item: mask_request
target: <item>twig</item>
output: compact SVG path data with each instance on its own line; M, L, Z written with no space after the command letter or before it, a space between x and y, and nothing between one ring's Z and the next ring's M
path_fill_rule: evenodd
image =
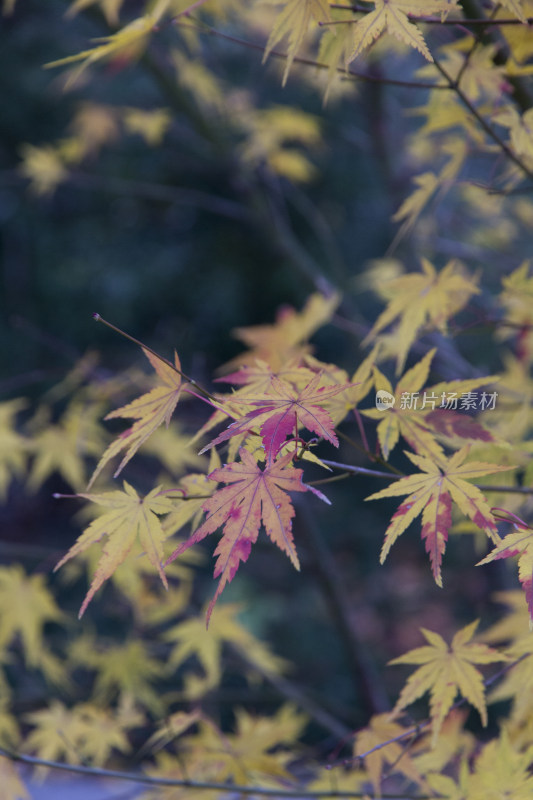
M496 132L492 127L479 112L458 84L457 80L453 79L441 64L438 59L434 57L434 65L440 73L447 81L450 88L456 93L459 98L486 133L498 146L508 159L514 163L529 178L533 181L533 173Z
M346 473L353 474L358 474L391 480L399 480L406 476L402 474L394 474L370 469L356 465L352 465L325 459L321 459L325 465L333 468L342 470ZM474 484L480 491L487 492L509 493L529 495L533 494L533 487L478 484ZM320 483L325 483L328 479L322 479ZM318 482L308 482L313 485Z
M450 90L449 85L443 84L434 85L428 82L418 81L406 81L367 74L350 69L338 67L335 70L347 80L361 80L371 83L376 83L407 88L422 89ZM212 36L264 53L266 49L266 44L255 43L232 35L223 33L207 25L203 25L199 29L195 26L200 33ZM328 64L304 57L294 56L293 62L299 64L325 70L331 69ZM269 51L269 56L286 60L288 58L287 53L273 49Z
M411 20L422 23L432 25L445 25L452 26L456 25L471 26L479 26L484 27L506 25L533 25L533 17L526 18L526 23L517 18L503 18L495 20L491 20L479 17L475 18L448 19L442 20L438 17L432 16L421 16L410 14L406 16ZM329 7L334 9L351 11L357 13L368 13L369 9L361 6L354 5L347 5L335 3L330 3ZM351 22L351 20L346 21Z
M370 755L382 749L390 744L395 743L414 736L417 736L431 724L432 718L427 718L417 724L412 726L396 736L374 746L365 752L353 757L341 759L329 765L329 769L338 766L346 766L352 764L357 761L361 761ZM505 665L493 675L483 681L483 685L486 690L491 686L511 669L515 667L526 658L531 656L531 653L525 653L514 661ZM450 707L450 711L455 710L468 702L467 697L462 697Z
M258 795L277 798L282 797L299 799L303 798L368 798L372 796L367 792L353 792L341 790L308 791L304 789L266 788L258 786L176 779L151 776L141 773L137 773L86 766L67 764L31 756L6 749L0 745L0 756L15 762L83 775L96 778L114 779L155 786L184 787L193 790L202 790L209 789L229 793L233 792L242 795ZM384 794L379 796L385 800L415 800L414 795L394 793L390 795ZM430 796L416 795L416 800L431 800Z

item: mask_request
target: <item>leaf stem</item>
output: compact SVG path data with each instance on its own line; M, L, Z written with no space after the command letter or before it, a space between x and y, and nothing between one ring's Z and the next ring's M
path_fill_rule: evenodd
M214 395L197 383L194 379L190 377L169 360L162 356L150 347L105 319L99 313L95 312L91 315L95 321L100 322L112 330L135 344L144 350L149 352L160 361L177 373L187 382L194 386L196 390L212 403L218 406L218 402Z

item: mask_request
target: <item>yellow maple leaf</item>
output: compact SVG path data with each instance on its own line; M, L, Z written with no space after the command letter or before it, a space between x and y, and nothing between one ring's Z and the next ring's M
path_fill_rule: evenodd
M137 398L130 403L108 414L104 419L121 418L136 419L134 424L111 443L102 456L92 476L87 488L90 489L96 478L107 463L125 449L126 453L114 474L116 478L141 446L158 427L164 422L168 426L172 415L179 399L182 387L182 381L179 358L175 352L175 367L159 358L147 349L143 348L145 354L163 383L163 386L157 386L149 392Z
M85 456L96 456L100 452L104 439L102 430L90 411L86 410L85 405L75 398L69 405L61 417L55 424L51 423L52 411L46 406L41 406L28 425L28 429L31 434L31 444L30 451L34 457L27 481L28 488L35 492L52 474L58 472L75 491L81 489L86 481Z
M25 749L38 754L43 759L61 759L66 758L69 763L90 763L97 766L104 765L113 750L128 752L132 747L125 732L130 728L140 726L145 722L141 713L124 713L124 704L117 710L103 709L88 703L80 704L70 709L59 701L53 700L48 707L26 715L25 720L35 727L25 741Z
M98 706L107 706L119 697L119 708L124 705L125 718L132 715L125 713L128 705L134 702L158 714L164 713L165 703L154 685L164 677L166 671L164 666L150 651L149 646L139 639L131 639L119 644L105 644L88 634L84 634L73 641L69 649L69 663L95 672L96 676L93 689L93 699Z
M284 5L283 9L277 18L271 32L266 46L264 59L266 59L275 46L287 36L288 40L287 60L283 77L283 85L285 84L294 59L313 20L317 22L331 21L329 5L325 0L288 0Z
M410 21L410 17L423 17L435 13L439 13L444 17L452 10L458 6L456 0L374 0L374 9L356 22L353 27L353 43L349 61L355 59L379 37L384 32L394 36L400 41L417 50L429 61L433 60L420 29Z
M530 771L530 767L533 756L533 747L529 741L526 747L521 751L511 742L508 733L504 730L499 737L487 743L476 761L474 770L467 782L467 791L465 795L460 795L472 800L500 800L500 798L512 798L512 800L529 800L533 795L533 777Z
M452 260L438 273L429 261L423 257L422 262L422 273L410 273L394 279L388 284L387 291L393 293L392 297L364 341L362 345L376 339L379 333L392 323L399 319L396 335L398 346L397 375L402 371L410 348L424 325L446 333L448 319L465 307L470 297L480 291L475 282L457 260Z
M500 0L499 4L510 11L519 19L525 24L527 20L523 4L524 6L523 0Z
M275 323L234 329L233 334L248 347L249 351L232 360L226 367L240 366L242 364L254 364L258 360L266 362L275 374L289 362L309 351L306 343L313 333L330 320L340 301L340 296L334 293L328 296L314 292L308 299L303 309L299 312L291 307L283 307L278 311Z
M68 79L67 86L71 85L82 73L88 66L101 60L110 59L119 57L128 61L138 58L144 50L151 33L169 6L171 0L158 0L150 12L133 20L115 33L109 36L101 38L95 47L67 57L46 64L45 68L51 68L68 65L72 63L82 62Z
M393 712L398 713L426 693L430 692L430 710L432 725L432 740L435 744L445 718L452 706L458 692L478 710L484 727L487 723L487 715L485 693L482 674L473 664L485 664L509 660L506 656L483 644L471 642L477 628L478 620L466 626L456 633L449 646L439 634L423 628L421 630L429 644L412 650L400 657L393 659L389 664L411 664L420 665L409 678L400 695Z
M32 667L46 667L47 662L44 655L46 651L44 635L44 626L48 621L61 622L64 618L51 593L45 585L43 575L27 575L19 564L0 568L0 608L10 610L0 615L0 650L7 646L18 633L20 637L25 660Z
M0 403L0 499L6 500L9 485L13 477L21 477L24 473L28 455L29 441L19 434L15 428L15 417L26 405L26 400L19 398L6 402Z
M493 436L470 415L460 413L461 409L468 409L473 390L499 380L496 375L461 381L442 382L421 390L427 380L430 368L436 349L432 349L418 362L401 377L394 389L386 377L374 366L374 378L378 399L380 390L393 398L394 403L385 408L366 409L361 411L364 416L379 421L377 432L382 454L386 460L402 436L418 454L439 459L444 456L444 451L439 441L443 441L453 448L466 440L489 442L493 441ZM478 397L474 395L476 404Z
M405 452L409 459L423 471L400 479L388 487L369 496L366 500L409 494L395 512L387 529L379 561L383 563L392 545L418 515L422 513L422 535L431 563L433 574L437 585L442 586L441 564L452 520L451 515L452 499L461 510L494 541L499 541L495 520L483 494L477 487L468 482L469 479L511 468L480 462L464 463L469 451L468 445L448 458L434 460Z
M375 792L379 796L385 766L389 768L387 772L391 770L397 771L418 785L423 784L423 779L405 747L405 741L397 741L398 737L405 733L406 729L390 718L390 714L380 714L372 717L367 727L357 733L354 748L354 756L359 757L364 756L364 763ZM386 746L379 746L386 742Z
M199 660L204 674L201 678L191 675L186 676L184 694L189 699L195 699L219 684L222 671L222 646L231 646L244 656L247 662L264 673L280 674L286 670L287 664L280 658L271 653L267 646L255 637L238 621L237 617L241 610L237 604L225 604L220 607L217 615L213 618L208 631L203 616L184 620L165 633L164 638L174 644L168 663L174 668L178 667L194 655Z
M251 715L242 708L235 711L236 731L229 733L220 731L211 723L200 722L199 733L186 739L184 743L185 752L200 750L205 764L216 764L218 768L218 781L225 782L229 779L240 785L249 785L260 781L264 784L265 777L286 780L290 778L286 765L293 756L289 750L279 746L295 742L306 723L306 718L297 712L293 705L285 704L271 717Z
M100 587L113 573L119 564L124 561L134 545L138 541L166 587L167 580L162 568L163 550L162 544L167 535L163 530L158 517L171 511L174 505L169 498L160 495L160 487L156 487L143 498L125 481L123 491L118 490L99 494L81 493L77 495L111 510L91 522L65 556L59 561L54 570L58 569L69 560L83 552L93 544L100 541L106 534L108 538L101 556L90 588L80 609L79 618L83 615L89 602Z

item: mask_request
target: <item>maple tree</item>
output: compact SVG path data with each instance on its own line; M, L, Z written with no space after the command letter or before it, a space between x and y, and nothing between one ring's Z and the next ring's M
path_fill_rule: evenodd
M276 0L266 3L167 0L65 0L66 26L79 26L76 53L59 39L45 65L47 79L71 98L66 128L52 140L19 144L15 174L44 205L65 190L98 185L128 193L135 188L157 203L181 203L223 218L238 240L256 240L267 261L297 275L300 307L283 306L271 323L243 313L233 334L243 347L210 378L184 345L167 360L164 328L156 350L134 337L138 326L94 314L93 341L110 331L139 348L151 367L111 371L90 351L36 397L12 392L0 404L0 499L7 505L15 491L32 498L50 486L63 515L75 506L66 553L39 546L0 566L0 776L7 800L28 797L17 760L47 770L66 769L135 781L144 800L198 796L429 797L469 800L530 796L533 783L533 670L532 383L533 271L527 256L533 212L532 0L376 0L335 4L319 0ZM342 268L341 222L352 262L357 243L349 212L326 189L336 150L364 139L353 125L353 108L374 119L371 136L390 202L388 243L361 269ZM108 176L109 161L134 138L140 151L186 154L177 172L133 184L138 164ZM230 59L258 52L284 94L245 81ZM119 105L114 82L141 73L139 106L127 91ZM300 629L330 614L317 636L298 650ZM3 0L4 21L23 19L22 1ZM406 678L382 677L373 662L411 669ZM263 640L274 619L288 627L276 646ZM389 603L389 621L380 620L378 602ZM215 590L204 566L213 554ZM323 664L321 678L313 676L314 659ZM515 558L519 575L503 566ZM508 608L497 620L496 603Z

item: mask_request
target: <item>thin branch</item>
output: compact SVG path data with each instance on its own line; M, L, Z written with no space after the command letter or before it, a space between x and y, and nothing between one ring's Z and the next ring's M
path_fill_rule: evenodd
M392 480L399 480L403 477L407 477L403 474L394 474L339 462L325 459L321 459L325 465L335 469L339 469L346 473L353 474L361 474L366 476ZM533 495L533 487L496 485L480 484L474 484L480 491L487 492L492 492L516 494ZM332 478L319 481L319 483L324 483ZM309 482L312 486L318 482Z
M453 26L457 25L468 26L477 26L484 27L506 25L533 25L533 17L526 18L526 23L517 18L504 18L493 20L480 17L474 18L449 19L441 20L440 17L432 16L421 16L410 14L405 15L412 21L432 25L442 25ZM358 5L347 5L334 3L330 3L329 7L334 9L351 11L355 13L368 13L369 9ZM346 22L354 22L351 20L346 20Z
M219 403L216 397L207 390L200 386L195 380L191 378L174 364L151 348L132 336L106 320L98 313L94 312L92 316L95 321L100 322L112 330L135 344L144 350L149 352L159 360L179 375L188 383L195 387L196 390L216 408L220 410Z
M347 766L357 761L361 761L370 755L382 749L390 744L402 741L407 738L416 737L431 724L432 720L429 717L417 724L412 726L396 736L374 746L365 752L353 757L341 759L331 764L330 768L337 766ZM507 664L491 676L483 681L483 685L485 689L490 687L510 670L516 666L526 658L530 657L532 653L525 653L513 662ZM462 697L450 707L450 711L455 710L468 702L467 697Z
M376 477L391 480L397 480L404 476L371 469L355 465L351 465L325 459L321 459L325 465L336 469L340 469L351 474L360 474L372 477Z
M450 86L445 84L433 84L421 81L405 81L362 73L354 70L337 67L336 71L346 80L361 80L371 83L377 83L405 88L422 89L450 90ZM199 28L194 26L199 33L216 37L262 53L266 52L266 45L249 41L235 36L223 33L207 25L203 25ZM325 70L330 70L330 65L309 58L294 56L293 63ZM287 53L273 49L269 51L269 56L286 60L288 57Z
M354 792L338 790L308 791L304 789L267 788L258 786L247 786L231 783L206 782L150 776L142 773L137 773L86 766L67 764L31 756L13 751L0 746L0 757L5 757L11 761L37 767L45 767L50 769L68 772L96 778L114 779L155 786L180 787L185 787L192 790L215 790L227 793L233 792L239 795L258 795L277 798L282 797L301 799L306 798L372 798L368 792ZM415 800L415 796L411 794L380 794L381 798L393 800ZM431 800L430 796L416 795L416 800Z
M479 112L458 84L445 69L434 56L434 65L447 82L450 88L456 93L459 98L486 133L498 146L505 155L529 178L533 181L533 174L523 162L497 133Z

